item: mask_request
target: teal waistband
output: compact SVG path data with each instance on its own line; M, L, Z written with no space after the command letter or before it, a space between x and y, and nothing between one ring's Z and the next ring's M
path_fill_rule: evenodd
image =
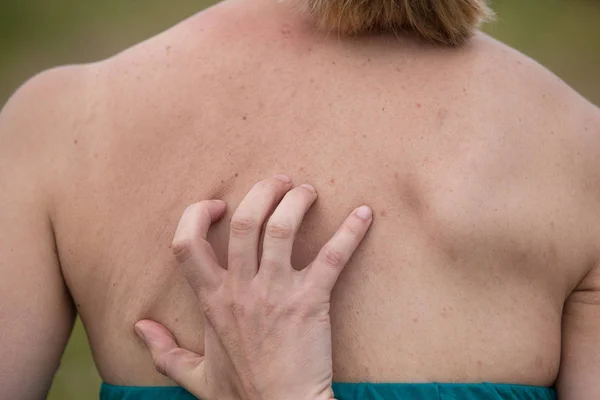
M531 386L483 383L477 384L443 384L433 383L429 384L347 383L334 383L333 388L337 400L556 400L556 393L554 389ZM196 399L190 393L179 387L132 387L103 384L101 389L100 400L191 400Z

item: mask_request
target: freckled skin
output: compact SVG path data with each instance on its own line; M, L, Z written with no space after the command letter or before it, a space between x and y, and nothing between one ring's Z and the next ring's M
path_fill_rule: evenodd
M342 276L333 294L332 313L335 379L341 381L436 382L504 382L551 386L560 366L562 308L567 297L598 259L598 202L584 182L600 181L589 175L599 158L589 140L600 119L596 110L534 62L481 34L461 50L430 47L396 35L347 39L318 34L284 2L240 0L219 5L111 59L78 70L85 84L60 94L63 102L73 98L68 117L92 122L47 124L57 145L51 148L60 169L52 198L55 233L63 275L85 323L101 375L108 383L129 385L170 384L156 370L131 329L138 318L153 318L171 328L181 345L201 352L203 341L196 303L169 250L173 232L186 204L215 197L229 202L229 212L208 237L220 261L226 262L228 225L233 211L254 182L277 173L289 173L297 184L311 183L320 195L299 233L292 260L297 269L307 265L350 211L367 202L376 212L373 228Z

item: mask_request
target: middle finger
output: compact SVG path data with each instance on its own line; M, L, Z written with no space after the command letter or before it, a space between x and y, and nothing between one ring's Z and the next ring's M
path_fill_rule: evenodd
M254 185L242 201L232 217L230 229L229 256L229 263L228 267L234 278L242 280L250 280L255 276L258 269L258 248L263 224L267 217L283 197L292 187L291 179L284 175L278 175L272 178L264 180Z

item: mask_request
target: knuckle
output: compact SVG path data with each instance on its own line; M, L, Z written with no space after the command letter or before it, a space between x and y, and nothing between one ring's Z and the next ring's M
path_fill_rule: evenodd
M201 214L207 212L207 201L202 201L202 202L191 204L187 206L184 210L181 220L194 220L198 218Z
M334 268L342 267L344 260L342 253L335 249L330 247L323 248L321 259L324 264Z
M221 313L221 308L208 298L205 298L203 302L201 302L201 309L205 320L214 326L217 318Z
M202 313L205 320L210 323L214 323L215 313L213 307L206 303L205 303L201 305L201 307Z
M230 304L230 308L232 316L237 320L244 319L248 314L248 307L245 301L244 301L240 298L235 298Z
M351 223L345 223L342 227L342 229L346 231L349 235L355 238L360 236L361 235L361 231L360 227L355 225Z
M262 288L261 290L257 291L256 298L256 302L262 306L263 305L268 305L266 306L273 305L274 303L270 291L266 288Z
M277 314L280 307L281 306L270 299L268 298L266 299L261 301L262 309L262 314L266 316L272 316Z
M161 374L170 377L171 373L174 369L174 363L176 363L184 357L186 353L186 350L179 348L175 348L155 356L153 358L155 369Z
M156 369L159 373L163 375L167 375L169 370L170 360L170 358L172 354L172 350L170 350L170 351L156 355L153 357L154 365Z
M312 316L314 313L314 307L306 302L300 302L295 305L295 307L294 312L302 318L306 318Z
M192 256L192 241L187 238L183 238L185 239L180 239L172 243L172 250L174 255L178 262L183 263L187 262Z
M254 185L252 190L260 191L262 192L273 193L277 190L278 186L281 182L273 178L269 179L268 179L261 181L260 181Z
M280 222L272 222L268 223L266 228L265 233L268 237L276 239L287 239L293 236L294 228L290 223Z
M274 270L282 267L282 265L283 261L279 258L276 257L269 253L265 252L262 257L260 265L260 268L264 268L268 270Z
M204 203L195 203L187 206L184 211L184 215L192 215L202 210Z
M260 316L265 318L270 317L275 317L289 312L287 303L277 295L274 295L271 290L267 289L259 291L255 300L256 306L256 312L260 314Z
M323 296L313 290L301 290L295 297L292 302L294 311L295 314L306 319L329 320L330 302L330 297L326 295Z
M230 227L231 230L231 234L235 237L243 238L247 237L251 234L257 229L258 223L254 219L250 217L240 216L233 216Z

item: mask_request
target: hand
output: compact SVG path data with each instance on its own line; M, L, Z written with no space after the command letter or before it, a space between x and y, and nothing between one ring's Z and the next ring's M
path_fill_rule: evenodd
M223 217L227 205L219 201L205 201L189 207L180 221L173 243L174 253L203 310L205 322L205 356L199 355L178 347L174 336L162 325L147 320L138 322L134 328L150 350L157 369L196 396L207 400L220 399L268 400L290 399L332 399L332 361L330 311L330 295L339 275L371 225L373 213L367 206L360 207L349 216L335 235L321 250L316 259L305 269L298 271L291 266L291 254L295 236L305 214L317 198L317 192L307 184L292 189L290 178L279 176L256 184L246 196L232 217L227 270L220 266L206 237L210 225ZM264 230L263 251L259 255L259 245L264 221L269 218Z

